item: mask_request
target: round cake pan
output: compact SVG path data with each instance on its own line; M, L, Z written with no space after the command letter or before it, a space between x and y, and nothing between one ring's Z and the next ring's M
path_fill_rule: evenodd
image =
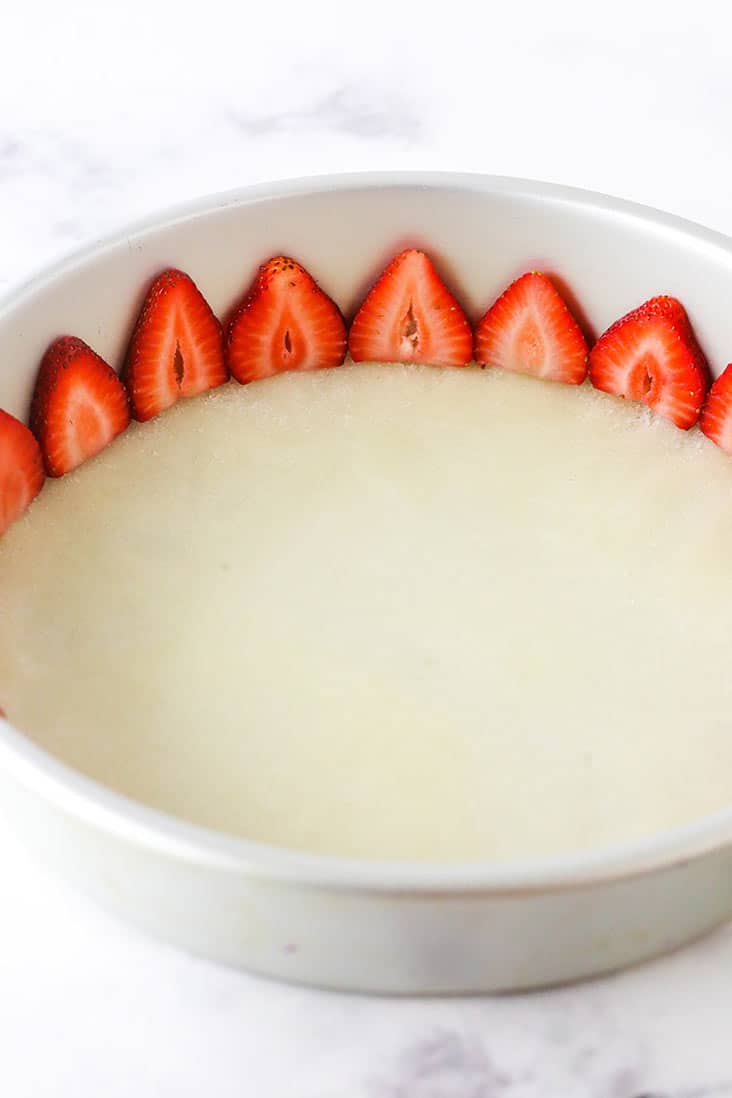
M353 861L274 848L199 828L130 801L66 766L0 718L0 805L8 825L45 861L100 903L153 934L208 957L288 980L336 988L397 993L473 992L530 988L584 977L641 961L702 934L732 915L732 810L625 847L537 862L451 864ZM703 347L718 372L732 355L732 244L725 237L658 212L583 191L511 179L447 174L390 173L314 178L261 186L207 198L132 227L40 274L0 306L0 406L26 419L38 361L49 341L60 333L74 332L114 364L120 361L146 282L164 266L178 266L191 273L216 311L223 314L264 258L283 251L303 261L347 315L386 260L402 245L423 245L434 255L475 318L512 278L530 268L542 269L581 291L584 321L596 332L643 300L659 292L675 294L686 304Z

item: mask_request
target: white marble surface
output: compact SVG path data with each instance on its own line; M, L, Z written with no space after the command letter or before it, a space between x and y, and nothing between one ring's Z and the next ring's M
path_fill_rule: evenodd
M724 0L691 4L544 2L469 5L457 0L429 9L391 2L279 4L174 3L107 5L91 1L20 0L3 11L0 77L0 291L64 251L125 221L186 197L268 178L362 168L431 167L525 175L586 186L655 204L732 233L732 179L730 21ZM732 1096L732 927L666 960L593 984L530 996L440 1001L384 1001L289 989L216 967L148 941L97 911L30 863L9 834L0 834L2 936L0 940L0 1090L11 1098L165 1098L172 1096L319 1098L706 1098Z

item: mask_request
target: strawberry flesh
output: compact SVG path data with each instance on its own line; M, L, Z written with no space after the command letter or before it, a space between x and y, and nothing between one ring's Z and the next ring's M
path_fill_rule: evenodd
M299 263L289 257L277 256L261 266L253 284L233 313L227 329L227 362L232 376L242 384L261 379L286 371L300 371L336 367L344 361L347 341L345 325L340 310Z
M152 418L184 397L193 396L223 384L229 378L224 356L222 328L218 320L191 278L182 271L170 269L162 272L152 284L142 306L128 350L123 375L129 394L133 415L137 420L144 421Z
M10 414L0 409L0 536L21 516L42 488L45 478L42 453L36 438L26 426Z
M708 365L695 337L686 313L679 301L669 296L659 296L649 300L614 323L599 339L590 353L589 379L596 388L627 399L644 403L682 429L689 429L698 419L709 383Z
M57 477L69 472L101 450L126 428L130 421L129 403L124 386L113 369L82 340L72 336L64 336L53 342L44 355L37 379L31 410L31 427L40 444L48 474Z
M584 335L563 299L548 277L539 272L528 272L513 282L488 310L476 327L475 356L477 362L485 366L495 366L544 379L581 385L587 374L588 347Z
M416 249L409 249L394 258L372 287L353 320L349 335L349 349L353 361L401 362L440 366L466 366L472 358L472 331L464 311L441 279L428 255Z
M699 425L702 432L726 452L732 455L732 365L731 363L713 383L710 389L700 415Z

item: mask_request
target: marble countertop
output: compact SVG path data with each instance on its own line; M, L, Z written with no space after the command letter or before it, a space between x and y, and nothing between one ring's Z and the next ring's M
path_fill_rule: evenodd
M3 13L3 61L0 82L0 292L68 249L155 209L199 194L277 177L357 169L428 168L486 171L572 183L657 205L732 233L729 34L731 17L723 4L698 0L681 14L666 3L594 5L578 1L477 7L459 0L435 9L391 2L248 5L212 0L197 9L166 1L108 6L92 0L28 0ZM2 936L0 940L0 1089L11 1098L183 1098L187 1096L319 1098L732 1098L732 928L641 969L576 987L516 997L435 1000L379 1000L286 988L200 961L145 939L100 912L30 862L11 834L0 832Z

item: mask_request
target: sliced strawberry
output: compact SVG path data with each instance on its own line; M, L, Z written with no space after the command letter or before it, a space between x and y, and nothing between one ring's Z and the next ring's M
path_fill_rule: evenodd
M31 427L40 443L48 474L55 477L64 475L101 450L126 428L131 420L126 390L114 370L84 342L76 337L64 336L52 343L43 358L37 380L31 410Z
M697 421L709 383L709 372L705 358L696 340L685 310L677 299L660 295L649 300L614 323L598 340L591 352L589 368L590 378L594 387L618 396L644 403L682 429L688 429Z
M495 366L544 379L581 385L587 374L588 347L584 336L566 304L548 277L539 272L528 272L513 282L487 311L476 327L475 358L480 365Z
M338 308L301 265L291 258L278 256L261 266L254 282L241 304L234 311L227 332L227 355L230 372L242 384L291 370L310 370L340 366L345 358L347 338L345 324Z
M128 350L123 376L129 392L133 415L138 421L148 420L172 405L181 397L193 396L218 386L229 379L224 357L222 328L210 307L190 277L182 271L170 269L161 273L152 284L142 306Z
M699 423L701 431L726 452L732 454L732 365L731 363L713 383L702 408Z
M423 252L411 248L397 255L374 284L355 316L349 332L349 349L353 361L375 361L417 363L440 366L465 366L472 359L472 332L464 311L439 277L431 259Z
M10 414L0 409L0 536L23 513L42 488L45 478L42 454L36 438L26 426Z

